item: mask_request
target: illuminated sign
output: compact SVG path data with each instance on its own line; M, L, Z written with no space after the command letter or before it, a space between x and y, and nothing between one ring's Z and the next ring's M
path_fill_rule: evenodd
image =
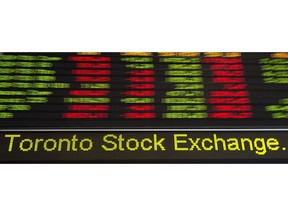
M255 161L288 162L286 155L285 131L288 127L287 121L288 117L288 53L282 53L200 52L105 52L57 53L5 53L0 53L0 162L20 162L25 161L62 162L84 161L97 162L121 161L132 162L143 161L176 162L235 161L244 162L248 160Z
M91 131L67 131L2 131L0 134L0 162L47 162L51 163L56 162L66 162L75 163L79 162L108 163L135 163L139 162L150 163L169 163L173 162L182 163L192 163L257 162L275 163L276 162L288 162L288 145L287 143L288 135L287 131L265 131L207 130L151 130L135 131L131 130Z

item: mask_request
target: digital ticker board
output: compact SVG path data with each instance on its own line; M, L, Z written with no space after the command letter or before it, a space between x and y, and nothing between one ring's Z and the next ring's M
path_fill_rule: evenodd
M282 52L265 53L223 52L121 52L29 53L0 53L0 162L5 163L216 163L288 163L288 53Z

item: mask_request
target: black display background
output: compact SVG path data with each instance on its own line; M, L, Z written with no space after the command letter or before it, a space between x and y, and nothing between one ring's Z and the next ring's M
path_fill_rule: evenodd
M0 134L0 162L5 163L106 163L207 163L288 163L288 148L287 139L288 135L287 131L283 131L237 130L233 131L229 130L182 130L176 131L150 130L144 131L138 130L133 130L127 131L123 130L99 131L95 130L85 131L70 130L56 131L39 131L2 131ZM205 151L202 145L202 140L206 138L211 139L215 144L214 137L225 140L227 146L231 142L230 138L236 138L239 142L240 147L240 138L247 138L251 140L253 145L252 150L247 143L246 148L238 151L223 150L222 141L217 141L219 150ZM49 139L53 139L57 141L55 150L48 151L44 150L44 142ZM153 147L148 151L141 150L141 142L145 137L151 140L150 142L146 140L144 145L147 149L150 145L154 146L154 139L164 147L164 151L158 144L156 149ZM279 148L275 149L275 144L272 150L267 147L263 148L263 142L267 143L267 139L277 140ZM132 151L127 146L128 139L137 139L139 148ZM62 145L62 149L58 152L59 139L68 139L71 141L70 149L68 152L65 143ZM91 140L93 144L87 152L80 149L80 141L86 139L83 145L86 150L89 146L87 139ZM195 147L188 151L176 150L175 145L179 148L191 148L193 144L188 138L190 138L196 143L199 148ZM20 145L27 150L30 145L28 139L32 140L33 144L31 149L27 151L20 150ZM72 151L72 140L73 136L79 140L75 142L75 149ZM136 142L132 140L128 145L131 148L136 148ZM38 143L37 151L34 150L36 139L44 139ZM50 149L55 145L50 140L46 146ZM103 145L110 149L114 146L116 148L112 151L104 150ZM123 139L121 147L119 140L120 134ZM11 145L11 136L15 136ZM210 143L205 143L205 147L209 147ZM176 142L174 136L178 136ZM112 145L111 140L116 144ZM258 139L256 143L258 148L254 143ZM259 139L265 140L260 142ZM14 135L21 136L19 138Z
M269 58L272 53L241 53L242 63L244 67L245 77L245 81L251 102L253 117L246 119L213 119L209 118L201 119L167 119L161 118L167 104L161 104L161 98L165 98L165 91L171 90L171 84L163 82L165 78L164 73L167 68L167 63L160 63L160 57L153 53L153 60L155 75L156 97L155 95L156 119L124 119L119 116L125 112L125 103L120 103L121 91L130 90L124 87L129 84L125 79L124 72L128 70L120 58L120 53L101 53L101 56L111 56L111 92L109 96L111 100L108 119L61 119L61 114L68 111L68 104L63 103L63 97L70 97L68 92L73 89L79 89L79 84L74 83L71 70L75 69L76 63L68 62L68 56L74 56L78 53L4 53L2 54L21 55L40 55L62 57L63 61L57 62L53 62L53 67L48 69L55 70L56 82L64 82L72 84L70 89L48 89L54 93L48 99L48 103L44 104L31 104L32 108L30 111L20 111L14 112L14 119L1 119L0 123L0 127L7 128L87 128L227 128L285 128L287 125L287 119L272 119L270 112L265 111L265 105L272 104L278 104L279 99L285 97L287 89L287 85L271 84L264 84L262 74L259 63L259 59L265 58ZM212 83L208 65L202 63L204 91L206 100L210 90L219 89L219 84ZM211 113L211 104L206 104L208 107L207 111ZM200 59L203 59L203 53L200 53ZM0 96L3 98L8 98L12 96ZM10 88L8 90L17 90Z

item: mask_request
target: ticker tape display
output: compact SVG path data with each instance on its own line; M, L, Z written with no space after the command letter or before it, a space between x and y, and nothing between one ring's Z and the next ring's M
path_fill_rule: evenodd
M5 163L37 162L46 163L86 163L133 163L142 162L173 163L262 162L288 162L288 121L288 53L281 52L265 53L219 52L108 52L48 53L0 53L0 162Z

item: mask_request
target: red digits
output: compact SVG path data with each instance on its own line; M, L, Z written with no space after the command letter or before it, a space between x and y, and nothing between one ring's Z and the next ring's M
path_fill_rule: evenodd
M94 56L69 56L68 59L70 61L86 62L103 62L110 61L111 59L110 57L106 57Z

